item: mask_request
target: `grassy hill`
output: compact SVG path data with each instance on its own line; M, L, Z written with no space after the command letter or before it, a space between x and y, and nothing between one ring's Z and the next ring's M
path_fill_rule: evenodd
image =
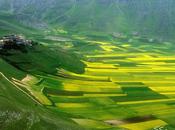
M23 71L30 73L39 74L39 73L46 74L56 74L57 70L57 68L63 68L76 73L83 73L84 71L85 64L82 62L80 60L78 56L72 52L67 51L62 49L57 46L50 46L52 47L40 45L37 45L29 49L27 53L23 53L19 51L9 51L10 55L6 56L2 56L2 58L10 64Z
M53 129L55 130L64 128L65 129L73 129L77 130L78 129L83 129L79 127L74 123L68 120L64 119L63 115L57 113L53 113L53 112L39 105L35 102L28 96L21 91L17 89L15 85L1 72L0 75L0 87L1 85L0 92L0 104L1 102L0 109L0 114L1 112L0 118L1 126L0 124L0 129L7 130L14 130L18 129L19 130L28 129L34 130L32 129L42 130Z
M25 26L15 19L15 17L11 14L6 12L0 12L0 18L1 16L0 25L0 29L1 29L0 33L0 37L11 34L21 34L27 37L27 38L35 40L42 43L43 42L47 44L48 45L39 44L31 48L27 48L29 49L28 51L29 53L24 54L19 51L15 51L13 50L9 52L11 56L1 56L1 58L5 59L8 63L12 64L18 68L27 71L34 72L52 73L52 74L56 72L56 68L62 68L78 73L83 73L85 65L80 61L80 57L76 54L74 53L70 50L61 48L60 46L55 44L56 43L60 41L54 41L52 37L50 38L52 39L47 39L46 36L43 31ZM59 36L55 36L54 38L59 38Z

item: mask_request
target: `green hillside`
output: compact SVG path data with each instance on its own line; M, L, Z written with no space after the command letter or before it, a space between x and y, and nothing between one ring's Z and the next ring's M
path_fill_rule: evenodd
M60 129L64 127L66 129L74 129L76 130L81 128L76 125L76 124L63 118L64 116L60 113L59 115L47 109L40 105L39 105L21 90L21 91L17 89L16 85L12 82L2 73L0 75L0 87L1 85L0 92L0 104L1 102L0 108L1 114L0 123L1 121L0 129L5 130L14 130L19 129L17 130L30 129L39 129L43 130L52 129L56 129L54 130ZM49 119L46 118L50 117L49 118Z
M13 65L19 69L23 71L33 73L54 74L57 72L57 68L63 68L76 73L83 73L84 71L85 64L81 62L75 54L62 49L57 46L52 46L50 47L41 45L37 45L29 49L27 53L23 53L19 51L12 51L10 52L10 56L2 56L2 58L8 62L8 63Z
M5 130L22 130L24 129L31 130L35 129L40 130L55 129L55 130L64 128L65 129L83 129L74 122L69 119L64 115L68 115L63 112L54 112L54 110L49 110L46 108L29 93L27 89L19 88L11 79L16 79L21 80L26 77L27 74L40 74L45 75L49 74L56 75L57 71L57 68L64 68L77 73L81 73L84 72L84 64L80 60L77 55L70 50L64 49L57 45L54 45L54 41L50 40L46 40L43 32L25 26L16 21L12 15L8 13L1 13L0 28L0 36L12 34L21 34L44 44L39 43L31 48L27 48L27 52L22 52L18 50L10 50L6 52L9 55L0 55L0 103L0 129ZM46 45L46 41L53 45ZM35 34L39 32L39 35Z

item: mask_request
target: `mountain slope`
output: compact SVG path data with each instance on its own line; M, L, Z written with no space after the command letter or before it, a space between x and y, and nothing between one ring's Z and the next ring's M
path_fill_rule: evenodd
M33 28L27 26L19 22L13 14L9 12L0 11L0 37L5 36L3 35L16 34L22 34L27 36L30 35L30 36L34 34L39 33L40 31Z
M154 1L146 0L142 1L138 0L99 0L101 1L95 0L69 0L65 1L61 0L45 0L44 2L41 0L38 1L34 0L10 0L3 2L4 0L0 3L2 7L6 6L8 8L2 8L1 10L9 11L13 13L17 19L27 24L40 27L40 24L44 28L46 23L49 25L62 27L68 30L79 31L91 31L118 32L125 32L129 33L136 31L143 35L148 35L153 37L172 38L173 40L174 34L174 18L175 8L174 10L175 2L172 0L158 0Z

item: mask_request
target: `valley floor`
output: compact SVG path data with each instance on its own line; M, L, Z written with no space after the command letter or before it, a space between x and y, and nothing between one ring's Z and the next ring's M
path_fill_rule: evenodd
M95 129L101 129L122 130L126 129L133 130L140 130L173 129L175 128L175 85L175 55L169 51L171 45L166 46L157 44L153 45L147 44L136 45L129 43L118 42L114 43L98 41L87 41L91 44L96 44L103 49L85 53L84 54L85 58L83 62L87 65L84 74L76 74L62 69L58 69L58 76L48 75L49 76L37 75L33 76L29 75L20 81L15 79L12 80L18 86L27 88L36 100L50 109L60 112L66 113L68 118L69 118L78 124L86 128Z

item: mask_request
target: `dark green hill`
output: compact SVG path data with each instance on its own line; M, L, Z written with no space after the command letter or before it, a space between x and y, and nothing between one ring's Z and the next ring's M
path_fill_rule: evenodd
M6 56L2 55L2 58L10 64L14 66L22 71L26 72L35 73L56 74L57 70L55 69L59 68L63 68L70 71L77 73L83 73L85 65L80 61L78 56L72 52L64 50L64 49L57 47L53 47L41 45L36 45L28 50L28 52L24 53L23 53L20 51L16 50L12 50L8 52L10 54Z

